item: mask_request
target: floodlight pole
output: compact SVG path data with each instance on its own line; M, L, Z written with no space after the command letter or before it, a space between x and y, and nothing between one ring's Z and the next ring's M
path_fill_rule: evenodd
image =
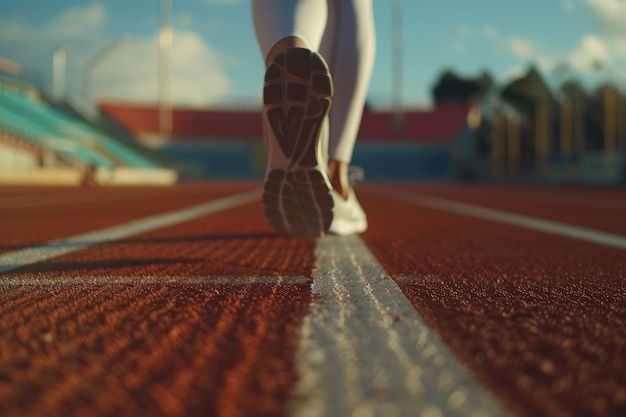
M393 0L392 5L392 25L393 29L392 44L392 101L393 123L394 134L398 138L402 137L404 132L403 95L403 0Z
M158 76L159 80L158 96L159 106L158 113L159 133L162 135L170 135L172 126L172 110L170 101L169 80L170 61L169 56L172 40L172 31L170 21L170 16L171 4L170 0L161 0L160 5L160 21L158 41L159 43L159 72Z
M55 51L53 55L53 75L52 94L55 99L61 99L65 97L66 65L68 49L66 46L62 46Z

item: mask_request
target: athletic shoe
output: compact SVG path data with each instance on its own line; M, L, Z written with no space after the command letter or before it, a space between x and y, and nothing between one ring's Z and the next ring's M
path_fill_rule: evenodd
M331 76L327 65L319 54L304 48L290 48L277 56L266 70L263 97L264 130L268 149L268 163L264 186L263 201L265 214L272 226L283 233L305 236L320 236L328 231L333 219L334 200L332 196L332 188L327 173L328 135L328 116L333 90Z
M331 225L329 229L329 233L340 235L350 235L364 232L368 226L366 215L357 199L352 187L349 188L347 200L333 190L332 193L335 206L334 209L334 216Z

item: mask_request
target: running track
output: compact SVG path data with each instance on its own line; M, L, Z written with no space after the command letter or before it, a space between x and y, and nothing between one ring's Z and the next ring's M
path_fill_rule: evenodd
M370 220L370 229L362 237L307 239L280 236L270 229L261 213L259 183L188 183L171 188L0 188L0 416L7 416L425 416L626 416L626 192L616 189L557 188L415 184L366 184L357 189Z

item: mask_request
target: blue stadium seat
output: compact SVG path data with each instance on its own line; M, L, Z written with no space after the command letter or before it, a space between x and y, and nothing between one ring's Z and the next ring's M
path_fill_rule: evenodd
M102 167L109 168L119 166L124 166L136 168L159 168L156 164L129 148L95 129L91 126L60 111L48 104L33 99L23 92L15 89L5 88L0 84L0 128L33 145L53 151L62 157L81 162L94 167Z

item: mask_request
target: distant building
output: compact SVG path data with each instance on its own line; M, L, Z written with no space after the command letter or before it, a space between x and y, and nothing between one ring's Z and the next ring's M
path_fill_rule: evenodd
M586 91L580 82L570 80L565 82L561 87L560 117L559 128L561 143L560 151L562 155L566 155L575 154L585 149L587 145L586 143L587 131L589 125L588 116L589 97Z
M623 134L623 123L624 115L621 107L624 100L619 91L613 84L605 84L599 88L592 96L589 101L588 114L587 144L586 148L596 150L603 149L608 152L614 152L620 144Z
M554 132L555 128L554 123L555 104L552 92L535 67L530 67L526 75L513 81L504 87L501 92L502 99L510 104L523 115L520 139L521 159L534 160L537 172L544 171L548 156L556 146Z

